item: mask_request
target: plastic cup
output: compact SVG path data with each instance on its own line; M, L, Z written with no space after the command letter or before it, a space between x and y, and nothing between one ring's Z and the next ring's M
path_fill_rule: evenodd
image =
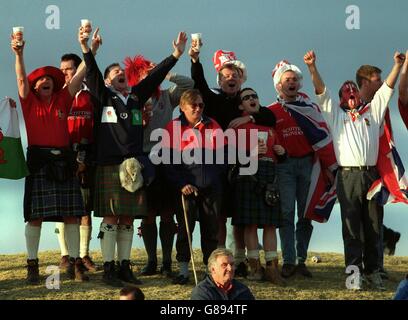
M20 26L16 26L18 27L13 27L13 38L18 41L17 44L18 46L22 46L23 45L23 41L24 27Z
M194 49L198 52L199 52L202 45L202 33L195 33L191 34L191 39L197 44L194 47Z
M92 31L92 25L90 20L86 19L81 19L81 27L85 28L84 29L83 32L83 36L87 38L89 38L90 34Z
M268 136L268 132L262 132L258 131L257 136L258 134L258 142L266 144L267 142Z

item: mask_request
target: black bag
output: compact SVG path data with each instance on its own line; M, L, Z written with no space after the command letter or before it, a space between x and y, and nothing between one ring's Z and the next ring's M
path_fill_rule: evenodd
M276 183L267 183L265 187L265 201L267 205L273 207L279 205L280 197L279 191L276 185Z

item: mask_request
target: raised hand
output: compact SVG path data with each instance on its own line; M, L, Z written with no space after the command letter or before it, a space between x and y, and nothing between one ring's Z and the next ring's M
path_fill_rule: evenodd
M11 48L13 52L17 55L22 55L25 45L25 40L23 40L23 45L19 46L20 41L15 38L13 34L11 36Z
M97 27L93 34L91 42L91 51L95 56L100 46L101 44L102 46L102 38L99 34L99 27Z
M315 65L316 60L316 56L314 52L315 51L308 51L304 56L304 63L309 66L313 65L314 63Z
M173 55L176 59L180 58L183 53L184 53L187 41L187 36L185 32L180 32L178 35L177 39L174 41L173 42L173 46L174 50Z
M404 62L406 58L405 54L401 53L397 51L394 54L394 63L398 65L402 65Z

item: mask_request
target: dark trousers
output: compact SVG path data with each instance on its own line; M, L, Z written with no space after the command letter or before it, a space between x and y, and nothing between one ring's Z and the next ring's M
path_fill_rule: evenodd
M366 200L367 192L373 181L378 178L378 174L375 168L370 168L370 170L339 170L337 185L337 193L341 208L342 228L342 232L344 244L345 262L346 266L355 265L367 273L371 273L379 270L379 260L380 234L382 226L383 216L383 207L379 206L375 200Z
M185 203L191 237L193 242L192 234L197 220L200 224L201 246L204 264L207 265L208 259L210 255L217 247L218 242L217 239L218 228L217 217L220 213L221 203L221 194L211 190L199 190L198 196L192 195L185 197ZM176 216L178 224L178 230L176 244L176 259L180 262L189 262L191 257L190 252L181 197L181 192L177 196L179 199L176 212Z

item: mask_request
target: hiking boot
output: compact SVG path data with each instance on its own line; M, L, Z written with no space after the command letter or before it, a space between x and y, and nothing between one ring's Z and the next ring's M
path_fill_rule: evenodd
M267 261L265 272L265 280L266 280L276 285L281 286L286 286L286 281L281 277L278 266L278 259L273 259L272 261L268 262Z
M66 271L69 266L69 255L65 255L61 257L61 260L59 266L60 270Z
M73 280L81 282L85 281L89 281L89 277L84 274L85 268L85 266L84 266L81 258L70 258L69 261L69 265L67 269L67 273L70 279Z
M172 283L175 284L183 285L188 284L189 280L189 277L186 277L182 275L179 275L173 279Z
M139 285L143 283L135 277L132 271L131 266L130 260L122 260L122 261L120 265L119 276L118 274L119 279L123 281L124 282Z
M248 280L253 280L258 281L263 279L263 272L261 264L259 259L254 259L250 258L249 260L248 258L249 270L247 277Z
M99 271L99 267L92 261L91 257L87 255L88 256L84 256L82 259L83 266L85 267L85 271L94 272Z
M163 264L160 269L160 273L168 278L172 278L173 276L172 268L171 267L171 263L169 262L163 262Z
M246 278L248 274L248 267L246 262L244 261L242 261L242 262L238 264L235 270L235 276L238 277L242 277Z
M296 266L292 264L283 264L281 274L283 278L288 278L294 275L296 271Z
M113 261L109 261L111 262L105 262L103 266L104 272L103 277L102 279L104 283L110 286L117 287L123 287L123 286L122 282L118 279L117 274L115 267L115 262Z
M378 272L374 272L366 276L368 281L373 289L377 290L378 291L385 291L386 289L381 278L381 276L379 272L377 271Z
M296 272L301 275L308 278L312 278L312 273L309 271L304 263L299 263L296 267Z
M40 280L39 273L39 268L38 259L28 259L27 262L27 276L26 281L30 284L39 284Z
M142 270L140 274L146 276L154 275L157 274L157 262L152 261L148 261L146 265Z

